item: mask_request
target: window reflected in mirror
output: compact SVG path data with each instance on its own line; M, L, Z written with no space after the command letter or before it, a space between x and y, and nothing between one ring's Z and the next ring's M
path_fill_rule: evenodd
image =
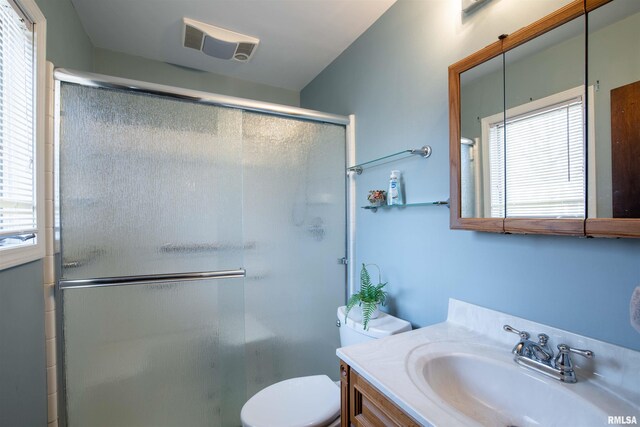
M505 200L503 214L505 218L585 218L586 208L586 185L584 115L586 105L584 82L585 52L584 18L579 17L505 53L505 122L499 115L482 119L483 139L489 140L488 149L498 151L503 149L504 164L491 165L492 174L505 174L504 188L493 189L502 193Z
M508 118L505 123L500 115L483 119L483 134L487 135L490 158L505 158L505 163L491 163L490 168L491 176L504 174L507 185L494 189L507 201L505 205L492 206L492 211L495 215L513 218L524 217L547 218L585 218L585 196L583 114L584 103L583 88L580 86L508 109L506 113ZM506 145L503 140L506 134Z

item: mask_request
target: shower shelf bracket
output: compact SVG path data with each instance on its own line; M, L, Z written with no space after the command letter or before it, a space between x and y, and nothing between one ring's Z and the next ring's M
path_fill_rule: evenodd
M347 168L347 172L356 172L359 176L365 168L373 165L381 161L403 155L418 155L424 158L428 158L432 152L432 148L428 145L423 146L423 147L415 149L409 149L398 152L378 158L365 162L358 164L352 166Z
M421 206L447 206L449 209L449 200L444 201L423 202L415 203L410 203L398 205L392 205L370 206L363 206L362 209L369 210L375 213L379 209L388 210L397 208L401 208Z

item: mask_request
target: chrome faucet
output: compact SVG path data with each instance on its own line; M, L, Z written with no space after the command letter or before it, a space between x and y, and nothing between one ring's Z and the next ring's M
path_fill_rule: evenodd
M549 338L546 334L538 334L538 342L531 341L529 333L524 331L519 331L508 325L504 325L503 330L519 335L520 340L514 347L512 351L516 363L553 378L568 383L576 383L576 378L570 353L575 353L587 358L592 358L594 355L592 351L576 349L572 348L565 344L560 344L557 346L559 353L554 357L553 351L548 344Z

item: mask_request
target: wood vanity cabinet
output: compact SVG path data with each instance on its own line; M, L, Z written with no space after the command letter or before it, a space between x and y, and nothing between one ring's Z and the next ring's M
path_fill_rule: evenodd
M363 378L344 361L340 361L341 395L341 427L360 426L377 426L384 427L388 426L407 427L420 425Z

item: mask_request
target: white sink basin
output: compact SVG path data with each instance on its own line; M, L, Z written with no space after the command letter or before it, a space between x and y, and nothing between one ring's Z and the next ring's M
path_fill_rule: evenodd
M514 363L509 349L478 345L468 345L464 343L442 341L423 345L410 352L406 360L406 367L409 377L422 393L442 410L440 414L434 414L435 425L450 425L453 418L456 424L464 425L507 426L606 426L609 415L635 415L637 410L620 399L584 380L575 384L565 384L538 374Z

